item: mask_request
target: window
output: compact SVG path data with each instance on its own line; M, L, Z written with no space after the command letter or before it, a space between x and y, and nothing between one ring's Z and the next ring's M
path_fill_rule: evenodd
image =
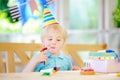
M116 49L114 50L119 51L120 49L120 43L119 39L120 37L119 32L120 34L120 29L114 27L112 19L112 13L115 9L117 6L117 0L57 0L56 3L56 13L57 11L56 15L60 23L65 26L68 30L69 34L67 43L84 44L94 44L99 43L97 44L106 43L109 49Z
M70 18L70 29L79 29L84 30L93 29L97 29L98 28L99 16L98 18L99 14L99 3L98 2L100 1L96 0L70 0L69 9L70 9L69 13L70 12L69 14Z

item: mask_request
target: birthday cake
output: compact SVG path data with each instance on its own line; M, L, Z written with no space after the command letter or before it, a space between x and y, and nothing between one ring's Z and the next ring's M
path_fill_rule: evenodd
M117 53L116 55L116 52L112 50L105 50L105 51L91 52L89 54L89 60L91 67L95 70L93 71L98 72L109 73L120 72L120 58L119 58Z
M80 74L85 75L94 75L95 73L93 69L91 68L86 68L88 69L85 68L81 69L81 70Z

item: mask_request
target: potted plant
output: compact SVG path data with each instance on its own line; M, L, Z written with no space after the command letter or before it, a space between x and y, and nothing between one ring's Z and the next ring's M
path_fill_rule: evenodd
M120 0L118 0L117 8L115 10L112 15L113 15L113 19L114 23L117 28L120 28Z

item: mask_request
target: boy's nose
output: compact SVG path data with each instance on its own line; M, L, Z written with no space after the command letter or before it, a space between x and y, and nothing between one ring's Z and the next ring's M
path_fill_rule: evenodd
M52 44L56 44L56 41L54 40L53 39Z

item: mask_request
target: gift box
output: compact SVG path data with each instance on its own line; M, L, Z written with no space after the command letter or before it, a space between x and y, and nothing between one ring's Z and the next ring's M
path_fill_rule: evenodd
M109 73L120 72L120 59L117 53L113 50L103 50L105 51L91 52L89 54L89 58L91 67L93 68L95 72L100 72Z
M91 67L93 68L95 72L100 72L107 73L111 73L120 72L120 62L119 62L115 60L90 60Z

